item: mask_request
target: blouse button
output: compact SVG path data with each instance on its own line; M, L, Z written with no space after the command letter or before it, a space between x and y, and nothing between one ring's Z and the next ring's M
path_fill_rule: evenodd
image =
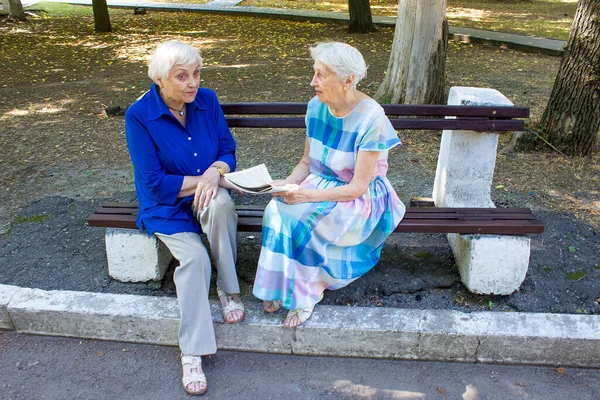
M200 169L197 169L198 174L200 171Z
M194 156L197 156L197 153L194 153Z
M192 138L190 137L188 137L188 140L192 140Z

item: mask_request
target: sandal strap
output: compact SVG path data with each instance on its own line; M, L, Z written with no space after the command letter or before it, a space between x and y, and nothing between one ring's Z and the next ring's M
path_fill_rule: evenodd
M200 368L201 364L201 357L193 356L181 356L182 367L185 367L189 366L191 373L189 376L182 377L182 383L185 389L190 383L194 383L196 382L202 384L206 387L207 385L206 375L202 372L200 373L198 372Z
M294 309L289 311L286 320L290 320L290 317L296 316L300 322L299 326L300 325L306 322L312 315L315 306L313 305L314 306L302 309Z
M217 290L219 298L225 296L227 301L227 305L223 306L222 307L222 311L224 315L226 315L233 311L240 311L245 312L245 308L243 303L241 301L239 302L234 301L233 297L229 294L225 292L218 287L217 286Z

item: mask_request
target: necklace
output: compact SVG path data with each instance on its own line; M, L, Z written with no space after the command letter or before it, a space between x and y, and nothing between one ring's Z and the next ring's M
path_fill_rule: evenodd
M184 114L184 108L185 110L186 103L184 103L182 107L178 110L174 108L167 106L170 109L177 112L180 116L183 116Z

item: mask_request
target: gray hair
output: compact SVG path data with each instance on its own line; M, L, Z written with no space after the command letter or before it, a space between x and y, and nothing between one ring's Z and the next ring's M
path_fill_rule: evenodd
M198 49L195 47L180 41L173 40L158 45L153 53L148 66L148 76L155 82L157 78L168 79L169 71L177 64L185 65L197 63L202 67L202 58Z
M320 62L324 64L336 74L339 80L343 80L351 75L355 75L354 87L366 76L367 66L361 53L355 48L347 44L339 42L321 42L310 48L310 52L312 57L315 62Z

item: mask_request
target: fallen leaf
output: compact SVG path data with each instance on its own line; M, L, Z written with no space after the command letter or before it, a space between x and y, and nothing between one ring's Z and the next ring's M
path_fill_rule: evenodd
M564 374L566 371L567 370L563 367L558 367L554 370L559 374Z
M104 355L105 354L101 351L98 351L97 353L98 357L103 357Z
M448 397L447 393L442 387L438 386L436 388L437 392L443 395L446 400Z

